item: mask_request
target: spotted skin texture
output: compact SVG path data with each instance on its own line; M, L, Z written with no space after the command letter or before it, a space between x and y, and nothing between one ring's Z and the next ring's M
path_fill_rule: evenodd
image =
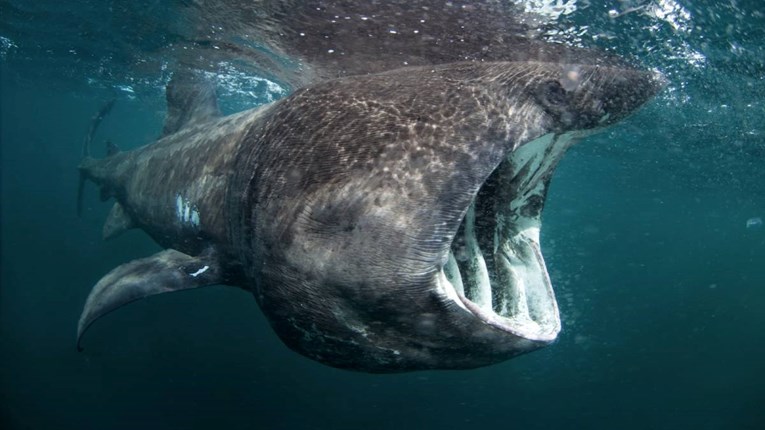
M244 141L254 143L238 158L228 206L238 224L230 229L239 240L247 279L254 280L256 298L277 332L292 349L333 366L370 371L476 367L500 361L547 344L499 331L447 299L435 287L437 273L444 264L449 247L466 210L482 183L504 158L517 147L547 133L594 126L577 103L584 95L571 94L570 106L551 112L539 102L539 88L565 72L565 67L547 63L463 63L433 68L413 68L379 75L349 78L307 88L274 107L264 124L252 128ZM563 123L560 114L568 108L577 108Z
M196 254L212 243L225 244L229 236L225 220L224 201L228 178L231 174L232 164L243 135L251 124L261 115L264 109L260 108L223 118L206 121L184 129L161 139L155 143L130 152L122 152L102 160L86 159L79 167L95 182L119 201L135 226L144 230L163 247L176 249L185 253ZM199 214L199 225L195 226L179 217L177 203L179 197L191 208L195 208Z
M398 69L375 74L348 77L308 86L271 105L223 118L194 121L149 146L101 160L85 159L80 170L118 201L133 222L166 248L173 248L190 259L204 257L205 265L217 268L204 284L225 283L251 291L279 337L293 350L331 366L370 372L471 368L499 362L549 344L555 337L533 337L511 329L467 300L463 305L448 294L440 277L464 216L482 186L499 165L511 182L535 174L505 161L528 143L548 136L593 129L618 121L644 103L659 87L651 73L617 67L525 61L521 62L466 62ZM104 285L93 310L86 305L87 324L135 296ZM178 284L166 285L168 267L154 276L146 274L141 297L184 288ZM533 199L523 201L527 212L539 214L542 203ZM562 85L574 76L577 85ZM202 286L196 277L188 285ZM512 185L506 193L523 189ZM607 103L616 95L620 103Z

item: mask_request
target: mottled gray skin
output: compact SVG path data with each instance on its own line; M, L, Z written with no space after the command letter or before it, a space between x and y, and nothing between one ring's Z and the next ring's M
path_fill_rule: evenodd
M279 336L295 351L331 366L374 372L477 367L501 361L553 342L560 329L558 310L538 240L546 189L557 161L576 138L622 119L648 100L662 86L654 74L638 70L603 52L538 41L539 22L506 0L448 2L433 0L196 0L184 6L184 36L194 49L178 49L180 63L211 64L218 58L247 60L266 75L298 90L284 100L220 119L212 87L193 74L177 72L168 87L168 114L161 139L152 145L98 160L87 157L80 166L82 177L98 183L103 197L117 200L104 226L104 237L113 237L130 228L141 228L167 250L120 266L102 278L89 294L78 328L78 340L95 320L120 306L151 295L223 283L251 291ZM88 143L108 106L94 118ZM245 34L248 43L231 43Z
M191 123L149 146L102 160L85 159L80 169L116 200L133 223L162 245L188 255L170 255L183 263L181 272L156 276L142 272L146 283L137 294L124 294L126 286L117 277L94 288L80 322L79 337L96 318L131 300L167 291L223 283L251 290L277 333L292 350L331 366L371 372L469 368L492 364L541 347L551 341L525 338L496 326L447 297L436 281L469 205L491 173L524 144L545 135L596 129L622 119L649 99L661 87L654 74L627 68L544 62L462 62L343 78L306 87L271 105L220 119ZM529 211L541 211L541 203L531 201ZM216 274L200 280L204 266ZM121 275L144 269L139 265ZM177 281L185 273L188 284ZM198 225L190 220L197 211Z
M228 254L234 252L224 245L231 240L228 228L225 192L233 172L234 162L243 144L243 137L267 108L258 108L222 118L206 121L186 127L149 145L130 152L121 152L102 160L88 158L79 167L103 189L103 193L114 197L130 218L133 227L141 228L163 247L176 249L188 254L196 255L212 243L216 244L219 253ZM199 227L179 219L177 203L178 195L199 213Z
M550 343L522 338L492 326L446 298L436 286L436 278L467 207L489 174L517 147L544 134L594 128L607 111L612 114L608 123L622 118L655 91L651 78L643 73L587 67L581 68L583 84L552 106L549 99L571 67L547 63L462 63L433 68L411 69L326 83L300 92L274 107L266 122L252 129L247 138L259 142L239 155L228 206L237 221L230 229L239 240L247 279L254 281L256 298L279 335L291 348L319 361L339 367L371 371L477 367L501 361Z

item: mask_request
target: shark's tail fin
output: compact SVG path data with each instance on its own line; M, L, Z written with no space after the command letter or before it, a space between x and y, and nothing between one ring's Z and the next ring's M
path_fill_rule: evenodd
M88 132L85 137L82 148L82 156L84 160L90 158L90 149L93 138L101 122L108 114L111 110L116 100L117 99L112 99L104 105L99 110L92 118ZM80 169L77 199L77 215L81 216L83 208L83 194L85 182L88 178L85 170ZM110 143L109 151L110 153L114 151Z

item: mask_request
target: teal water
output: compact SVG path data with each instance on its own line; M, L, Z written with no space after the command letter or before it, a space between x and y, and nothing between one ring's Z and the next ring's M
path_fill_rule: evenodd
M572 148L556 172L544 214L543 247L565 324L558 343L539 351L485 369L385 375L358 374L325 367L289 351L275 336L249 294L219 286L153 298L115 312L89 332L85 352L75 351L75 327L87 292L101 276L119 264L159 250L143 233L134 230L112 241L101 242L101 225L109 209L90 188L83 217L75 217L76 167L90 118L106 100L116 95L117 103L96 137L97 143L109 138L126 150L151 142L160 132L165 110L163 88L179 44L200 36L197 22L176 18L195 1L84 1L72 2L0 0L0 138L2 274L0 280L0 429L188 429L225 428L306 429L481 428L566 429L765 429L765 227L747 226L747 220L765 217L765 10L759 1L576 1L577 10L557 19L569 42L600 46L662 71L670 81L668 89L636 115ZM204 66L220 75L221 106L230 113L280 95L245 63L220 63ZM208 62L207 49L198 52Z

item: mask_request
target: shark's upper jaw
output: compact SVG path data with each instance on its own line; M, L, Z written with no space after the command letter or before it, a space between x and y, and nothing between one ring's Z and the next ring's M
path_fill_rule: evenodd
M561 326L556 300L540 247L541 215L550 178L560 158L577 137L574 133L555 135L551 133L534 140L511 152L486 181L473 200L453 240L445 263L438 277L439 288L452 300L485 323L512 335L533 341L550 342L556 338Z

